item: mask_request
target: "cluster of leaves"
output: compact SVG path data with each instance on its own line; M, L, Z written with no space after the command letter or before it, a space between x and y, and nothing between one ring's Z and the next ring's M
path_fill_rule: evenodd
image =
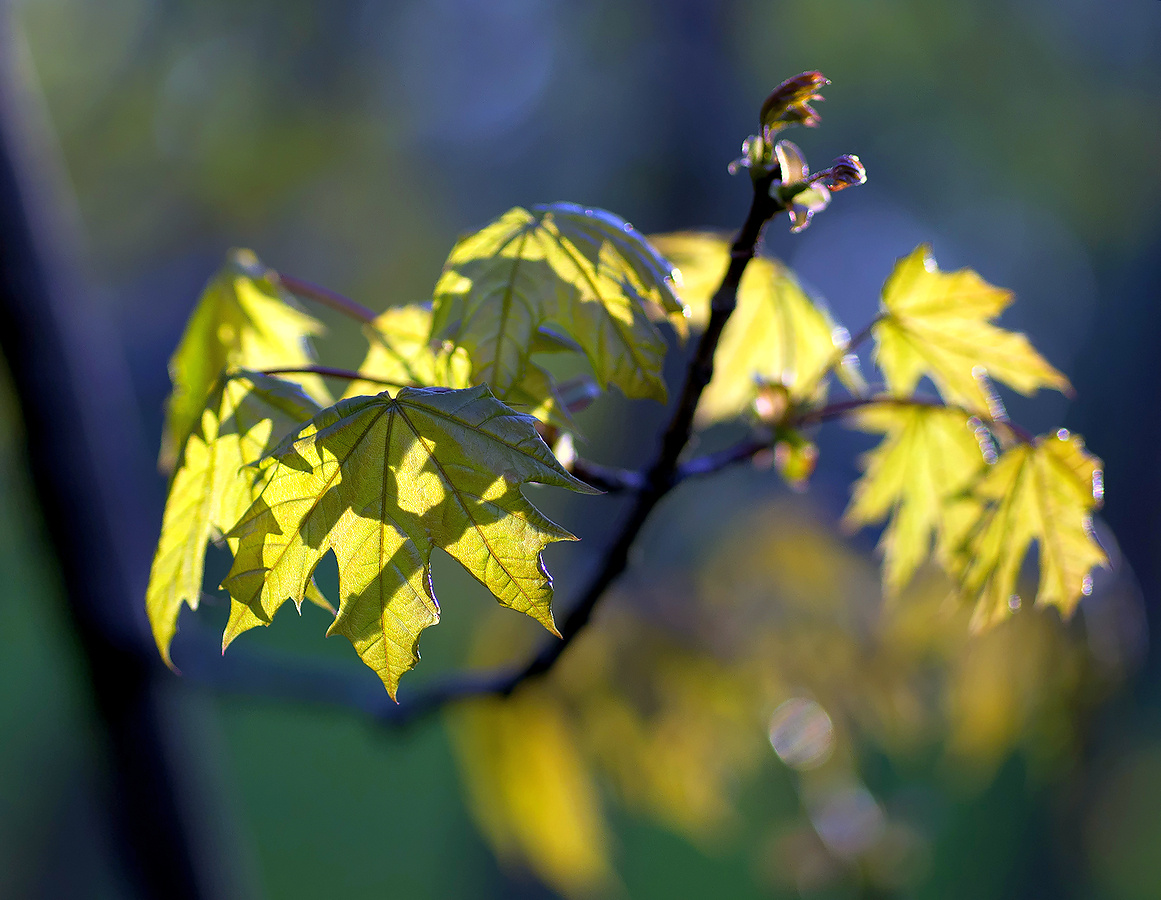
M897 599L922 567L936 569L976 631L1005 621L1021 605L1022 571L1034 543L1039 552L1037 603L1070 615L1106 556L1093 536L1091 516L1102 500L1101 463L1065 430L1035 438L1009 421L992 382L1026 393L1069 384L1026 340L995 322L1013 298L970 271L941 272L924 245L899 260L885 281L876 318L853 339L778 261L752 254L764 221L783 211L798 232L842 190L867 178L857 157L847 155L812 176L800 149L777 135L790 125L816 126L820 73L792 78L771 93L734 169L751 175L761 220L733 244L713 232L645 237L612 213L565 203L511 210L454 245L428 303L373 312L264 267L249 251L235 251L207 288L170 364L173 383L160 462L173 476L145 602L159 650L167 663L181 608L199 604L208 542L224 543L234 559L223 585L232 599L222 649L248 628L269 624L286 601L317 603L334 616L328 633L345 635L394 698L401 677L417 663L420 633L441 616L431 577L431 551L443 549L497 598L555 633L551 582L540 555L548 544L573 537L531 505L521 489L530 482L595 493L589 482L641 493L639 528L658 497L690 474L706 474L743 460L770 461L791 486L804 488L817 461L816 430L837 418L884 438L867 456L844 520L851 528L885 522L881 540L883 591ZM763 660L785 657L787 635L755 629L745 651L723 670L711 649L638 653L656 643L648 617L628 616L588 643L582 674L474 707L461 722L462 746L482 823L500 851L528 859L552 882L570 893L607 880L602 820L575 734L626 793L688 830L724 816L723 782L749 759L754 715L786 690ZM657 465L645 473L621 472L578 460L572 447L573 413L613 386L629 397L665 402L664 355L694 330L698 349ZM363 321L370 349L357 371L316 366L310 342L322 326L299 309L291 291L347 310ZM678 463L690 430L745 423L748 438L723 453ZM321 560L332 552L339 566L337 607L323 597L312 578ZM674 729L696 719L717 737L713 752L675 739ZM644 682L653 714L643 717L620 687ZM670 757L672 778L641 779L645 760ZM864 378L856 351L869 338L876 374ZM543 819L555 805L569 812L572 832ZM337 401L322 376L346 385ZM695 376L709 366L714 374L704 388ZM649 671L624 674L644 659Z
M541 439L575 430L569 411L613 385L629 397L666 401L662 367L667 344L657 324L668 321L679 337L708 324L712 293L731 265L730 244L717 234L687 233L647 239L610 212L560 203L510 211L454 246L428 304L391 309L365 324L371 349L338 403L327 393L307 343L321 325L298 309L279 275L239 250L208 286L170 363L173 383L161 458L175 469L146 603L159 648L167 663L180 607L198 605L207 542L224 539L235 561L223 584L233 599L223 647L248 628L267 624L286 600L326 603L311 580L320 559L332 550L339 563L339 598L331 632L346 635L394 696L401 675L415 665L420 632L440 617L428 562L433 548L445 549L505 605L526 613L554 632L550 582L540 556L546 544L573 537L539 513L520 493L531 482L589 491ZM940 273L926 246L900 260L884 285L879 315L868 329L884 390L869 392L848 334L808 296L785 266L766 258L749 261L716 348L715 374L696 407L696 427L749 418L757 436L751 455L766 447L791 484L804 484L818 455L809 428L828 418L847 416L859 427L885 434L855 488L846 522L857 526L887 519L882 541L885 589L894 594L931 555L954 579L980 625L997 622L1019 603L1017 581L1030 545L1038 544L1041 576L1036 600L1070 614L1104 556L1091 534L1091 512L1100 502L1101 469L1079 438L1063 432L1033 439L1008 422L989 378L1028 394L1041 387L1067 389L1067 382L1023 338L994 324L1012 296L968 271ZM742 164L801 230L833 191L866 179L857 157L847 156L812 178L797 146L773 138L788 124L818 124L811 102L826 79L806 72L776 89L761 111L762 132L746 141ZM571 356L583 374L560 383L542 363L547 356ZM852 399L827 405L831 375L836 375ZM915 396L924 377L933 382L939 398Z

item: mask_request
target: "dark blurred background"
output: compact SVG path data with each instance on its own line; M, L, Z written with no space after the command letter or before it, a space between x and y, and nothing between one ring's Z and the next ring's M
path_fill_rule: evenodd
M344 292L374 309L426 299L454 239L514 205L565 199L615 210L646 233L740 224L749 187L726 172L770 87L797 71L820 68L831 80L820 129L791 134L818 168L843 151L861 156L870 182L841 196L800 236L772 226L767 243L853 332L873 316L879 288L894 259L929 240L943 269L970 266L1019 297L1004 324L1026 332L1075 385L1076 396L1007 397L1013 417L1038 433L1062 425L1082 433L1107 466L1104 524L1118 546L1117 676L1073 718L1081 737L1039 768L1012 742L970 784L942 763L899 765L867 750L865 779L924 790L924 864L896 890L901 897L1161 897L1161 667L1144 634L1158 625L1161 391L1156 369L1161 326L1155 307L1161 282L1161 3L1149 0L1109 5L1060 0L746 2L501 0L406 2L15 0L4 5L18 27L10 51L46 113L67 180L63 218L76 226L86 299L113 328L140 420L140 486L158 519L132 526L157 533L165 482L151 465L160 431L169 357L200 289L231 246L250 246L271 266ZM470 820L448 738L437 720L396 735L345 712L218 693L174 679L167 702L224 878L242 896L551 897L532 877L500 868ZM103 771L101 737L27 469L18 402L5 382L0 398L0 897L131 897L106 811L114 797ZM778 803L746 811L734 836L697 844L635 813L614 812L614 861L627 896L855 896L855 886L786 884L762 861L755 823L801 816L773 752L761 780ZM344 643L322 640L324 614L311 607L246 642L373 682ZM446 622L425 636L423 670L453 666L465 655L472 619L488 602L449 566L437 567ZM623 423L660 421L660 412L613 399L585 419L588 456L634 465L652 453L653 437ZM611 507L552 497L547 507L585 542L549 553L561 600L599 547ZM834 526L864 440L826 430L808 516ZM667 526L680 547L741 514L727 502L678 498L662 510L693 524ZM326 311L325 363L356 366L365 348L357 327ZM773 473L737 476L723 496L786 502ZM184 613L174 659L182 666L182 639L222 625L224 606ZM865 556L874 540L863 534L848 545Z

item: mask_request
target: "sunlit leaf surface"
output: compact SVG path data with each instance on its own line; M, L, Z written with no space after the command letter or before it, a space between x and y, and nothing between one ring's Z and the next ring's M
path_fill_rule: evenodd
M162 467L171 468L187 436L196 427L206 402L220 374L228 367L255 369L308 366L313 362L307 338L321 333L322 325L292 305L288 294L279 286L277 274L265 268L249 250L235 250L205 289L169 365L173 389L168 402L161 454ZM330 402L329 394L317 376L285 376L302 384L307 393L323 406Z
M992 322L1012 302L1013 294L984 282L974 271L965 269L945 274L937 268L928 245L921 245L908 256L900 259L883 287L881 320L874 325L875 361L884 374L889 390L899 396L911 396L922 377L929 376L945 401L990 414L997 410L986 379L998 380L1027 395L1042 387L1069 390L1068 380L1040 356L1023 334L1006 331Z
M240 372L219 382L197 426L186 442L167 499L161 534L151 570L146 599L147 610L157 644L163 658L172 666L169 651L182 603L196 609L201 593L207 543L229 531L263 489L266 477L256 469L248 468L285 436L319 411L319 406L296 385L256 373Z
M854 485L852 500L844 516L847 526L858 527L888 519L879 545L883 558L883 582L888 594L895 596L932 552L933 540L944 532L949 499L965 490L979 475L985 464L974 422L962 411L937 407L886 403L862 411L854 422L861 430L884 433L883 441L864 457L865 474Z
M972 492L983 506L979 519L952 560L953 571L958 575L965 597L976 604L973 622L978 628L1003 619L1020 605L1018 582L1023 562L1033 542L1037 543L1040 574L1036 605L1057 607L1065 617L1071 614L1082 596L1091 590L1091 569L1107 563L1106 555L1093 536L1091 515L1103 498L1103 475L1100 461L1086 451L1081 437L1063 432L1038 438L1033 444L1021 444L1005 451Z
M654 304L675 315L683 310L668 282L670 267L630 225L608 212L562 203L533 207L531 211L516 207L480 231L460 241L453 249L434 292L433 333L467 350L473 364L473 382L489 384L499 397L524 380L537 331L546 323L555 325L582 348L601 387L614 383L629 397L666 398L661 372L665 343L647 314L646 305Z
M415 665L420 631L438 620L439 610L431 585L429 564L432 548L441 547L487 587L502 604L525 613L555 632L550 605L552 589L539 554L549 543L573 537L543 516L523 496L519 486L530 481L592 492L564 470L534 430L532 418L511 411L482 387L460 390L403 388L393 399L386 394L344 400L321 413L272 453L276 466L265 489L232 532L240 541L233 567L224 583L233 599L224 645L252 626L267 624L286 599L302 600L310 574L326 552L333 548L339 565L340 610L329 632L345 635L394 696L400 676Z

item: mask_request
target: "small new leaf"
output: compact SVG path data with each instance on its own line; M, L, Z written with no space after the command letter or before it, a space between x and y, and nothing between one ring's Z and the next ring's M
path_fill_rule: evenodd
M171 469L182 446L201 418L202 411L218 377L227 368L259 369L309 366L313 361L307 338L322 333L321 323L294 307L288 294L279 286L277 274L265 268L250 250L233 250L226 263L206 287L169 364L173 389L168 402L159 464L166 470ZM286 376L302 385L308 394L325 406L331 399L317 376Z
M245 468L256 462L286 435L318 412L320 407L295 384L252 372L240 371L219 381L195 429L187 440L170 486L159 540L147 587L146 606L156 643L165 662L172 667L170 648L183 602L196 610L202 588L207 542L219 538L232 527L261 492L266 480L261 472Z
M863 458L865 472L854 486L852 500L844 516L844 524L853 529L888 519L879 544L883 559L883 583L887 596L896 596L931 553L934 538L940 545L954 524L947 519L956 509L949 501L966 490L978 478L986 463L977 434L968 415L960 410L930 406L886 403L862 410L853 422L864 431L884 433L883 441Z
M684 312L669 283L671 268L630 225L610 213L563 202L526 209L516 207L478 232L460 241L452 250L435 290L433 309L433 336L445 337L468 352L473 364L472 382L489 384L500 398L524 379L539 328L551 322L576 342L584 352L602 389L613 383L628 396L665 400L666 393L661 371L665 346L646 309L657 304L670 315Z
M323 412L272 452L275 465L265 489L231 533L240 540L233 567L224 583L233 599L223 646L250 627L265 625L288 598L300 604L311 573L327 550L334 550L339 570L340 610L328 633L348 636L365 663L376 671L393 697L402 674L415 666L420 631L438 620L439 610L430 581L430 553L436 547L444 549L494 594L501 604L530 615L555 633L551 609L551 583L539 555L550 542L574 538L539 513L521 494L520 485L535 482L594 492L568 474L536 433L531 417L511 411L483 386L461 390L403 388L393 399L387 394L343 400Z
M1006 331L992 322L1013 300L1011 292L990 285L969 269L946 273L938 270L928 245L923 245L898 262L882 289L882 316L873 329L876 363L882 371L890 391L897 396L911 396L922 376L929 376L946 402L993 415L998 412L987 379L996 379L1027 395L1042 387L1069 391L1068 380L1040 356L1023 334Z
M981 505L979 519L952 557L952 569L958 578L964 598L976 604L972 624L979 629L1003 620L1019 604L1018 581L1023 562L1033 541L1038 545L1040 574L1036 605L1057 607L1066 618L1073 612L1082 595L1091 591L1091 569L1109 561L1093 535L1091 515L1103 498L1103 478L1100 460L1086 452L1082 438L1062 430L1058 434L1038 437L1033 444L1020 444L1006 451L982 479L972 494Z

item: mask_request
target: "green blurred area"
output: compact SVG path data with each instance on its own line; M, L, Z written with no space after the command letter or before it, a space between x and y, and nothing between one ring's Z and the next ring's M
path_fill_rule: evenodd
M628 897L1157 897L1161 892L1156 806L1161 799L1161 672L1142 652L1145 614L1156 625L1158 518L1156 355L1161 134L1161 6L942 0L570 4L541 0L373 3L20 0L14 5L75 192L93 293L120 330L147 432L159 436L168 358L200 288L231 246L251 246L268 265L344 292L375 310L427 298L453 240L513 205L565 199L612 209L648 233L691 227L735 228L745 210L746 186L725 173L769 88L800 69L821 69L831 80L820 130L792 134L817 169L842 152L859 153L871 181L842 196L799 237L772 227L768 244L853 332L866 323L893 259L929 239L944 269L968 265L1020 297L1007 325L1025 330L1077 387L1078 398L1010 399L1014 417L1033 428L1075 427L1108 465L1108 519L1126 560L1107 584L1120 603L1070 629L1050 623L1052 648L1026 678L1054 692L1019 709L986 753L956 759L946 729L899 745L862 723L839 735L863 786L917 836L899 884L829 869L808 813L804 780L768 748L733 789L739 818L713 839L700 840L642 805L608 803L613 865ZM255 896L553 897L531 874L499 866L472 820L450 738L437 720L399 734L345 713L209 693L176 685L191 753L220 819L236 881ZM0 416L0 758L0 897L127 896L101 816L106 791L95 722L27 478L17 409L5 392ZM809 505L789 506L773 472L742 473L671 497L648 532L630 584L697 575L763 509L780 509L807 532L834 528L863 441L826 432ZM424 661L400 689L462 664L494 602L447 558L435 561L444 621L423 638ZM865 638L872 539L864 535L820 549L795 605L821 597L840 563L860 573L832 602L833 632L810 632L825 667L841 642ZM563 604L595 559L618 502L542 490L534 502L585 540L546 553ZM637 466L651 454L661 408L610 396L581 416L586 457ZM243 640L264 653L297 656L374 681L342 640L324 641L325 615L310 606ZM356 326L326 310L322 362L356 367L366 346ZM752 628L756 608L788 602L778 585L718 613L724 631ZM182 617L182 630L221 629L227 608L211 604ZM987 678L1008 670L984 660L974 681L1006 699L1019 685ZM607 771L593 776L605 802L623 792ZM859 723L836 690L831 715ZM221 557L208 565L210 584L225 571ZM160 475L140 473L160 495Z

